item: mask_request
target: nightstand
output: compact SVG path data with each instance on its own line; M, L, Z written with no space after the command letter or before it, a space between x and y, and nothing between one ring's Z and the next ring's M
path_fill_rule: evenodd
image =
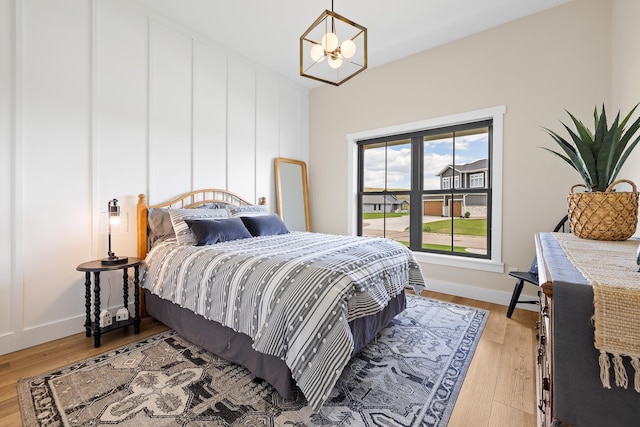
M101 260L93 260L79 265L76 270L85 272L85 296L86 318L85 322L86 336L91 338L92 332L94 337L94 348L100 347L100 340L101 334L130 325L134 325L134 333L138 334L140 330L139 299L139 268L143 260L139 258L129 257L126 263L107 265L102 264ZM126 319L117 320L117 316L114 315L109 325L101 326L100 321L101 314L100 299L100 272L115 271L118 270L123 270L123 306L127 310ZM129 268L134 268L134 313L133 318L128 312L128 284L129 276L128 272ZM91 320L91 273L93 273L94 315L94 321Z

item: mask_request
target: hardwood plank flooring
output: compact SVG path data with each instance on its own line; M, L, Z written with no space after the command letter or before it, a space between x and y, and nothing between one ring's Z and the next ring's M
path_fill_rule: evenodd
M506 318L506 307L494 304L423 290L422 296L490 310L490 314L447 427L486 427L503 426L532 427L536 425L534 352L535 346L535 330L536 312L516 309L511 319ZM127 328L102 335L101 348L93 349L93 340L82 333L0 356L0 427L22 426L16 388L18 378L33 376L88 358L166 330L166 326L149 318L143 318L140 335L135 335Z
M141 320L141 332L137 335L133 334L133 328L129 327L107 333L101 336L101 347L93 348L93 337L87 338L84 332L8 354L0 356L0 427L22 426L16 387L18 379L33 376L65 366L90 357L95 356L155 334L159 333L168 329L165 325L148 317ZM5 365L9 366L8 370Z

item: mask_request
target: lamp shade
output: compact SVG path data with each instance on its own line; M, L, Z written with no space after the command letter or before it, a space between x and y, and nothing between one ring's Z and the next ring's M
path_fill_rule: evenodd
M332 11L325 10L307 30L300 36L300 75L309 78L337 86L347 81L367 68L367 29Z
M114 199L108 203L108 215L109 225L112 226L119 225L120 223L120 208L121 207L117 206L117 201L118 200Z
M100 262L104 265L112 265L124 263L128 262L128 257L124 257L116 256L111 247L111 236L114 229L123 226L123 216L121 215L120 208L117 204L118 200L114 198L107 203L107 219L108 247L107 258L103 258ZM126 228L126 214L124 217L124 225Z

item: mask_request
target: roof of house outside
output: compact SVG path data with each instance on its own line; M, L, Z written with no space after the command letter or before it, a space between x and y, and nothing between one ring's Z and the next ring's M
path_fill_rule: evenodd
M465 173L480 172L488 170L488 159L482 159L466 164L456 165L455 170L461 173ZM440 176L446 172L447 170L452 168L451 163L443 168L440 172L435 175Z

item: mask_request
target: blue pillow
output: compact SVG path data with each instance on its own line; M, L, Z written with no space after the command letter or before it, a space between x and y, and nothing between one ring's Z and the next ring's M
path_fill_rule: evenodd
M240 217L246 228L253 237L276 235L289 233L289 231L278 215L272 214L256 216L246 216Z
M191 230L196 240L195 246L213 245L220 242L248 238L252 237L244 225L240 218L226 218L224 219L217 219L185 220L188 226Z

